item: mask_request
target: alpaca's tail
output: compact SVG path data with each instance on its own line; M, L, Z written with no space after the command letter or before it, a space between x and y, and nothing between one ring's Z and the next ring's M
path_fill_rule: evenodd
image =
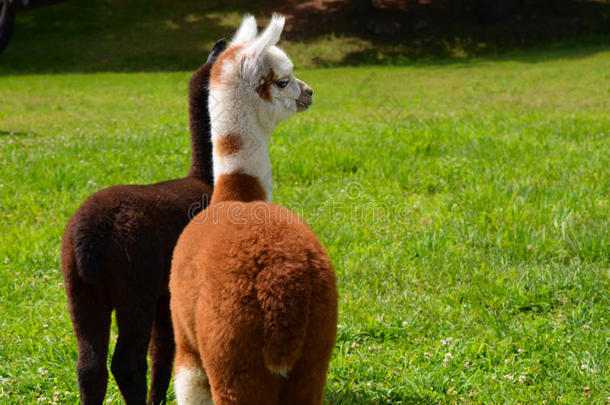
M103 268L104 255L107 247L108 230L107 222L104 218L85 215L80 215L76 219L73 230L72 237L75 261L77 266L78 273L86 282L93 282L99 279Z
M300 356L309 323L311 299L311 282L307 267L302 264L288 262L266 267L259 273L256 280L257 298L264 315L264 342L263 353L266 366L271 372L287 377Z

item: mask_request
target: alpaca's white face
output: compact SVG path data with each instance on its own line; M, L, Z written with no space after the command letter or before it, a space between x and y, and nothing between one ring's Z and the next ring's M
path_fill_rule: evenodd
M283 51L272 45L260 59L258 70L258 79L252 83L252 89L257 95L255 103L261 119L267 119L276 124L287 119L296 112L305 111L312 103L313 89L293 75L293 64Z

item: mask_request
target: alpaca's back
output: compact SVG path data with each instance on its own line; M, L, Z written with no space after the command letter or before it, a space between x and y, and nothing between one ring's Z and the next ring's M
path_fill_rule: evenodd
M211 195L211 186L196 178L185 178L148 185L120 185L98 191L84 201L68 224L62 251L72 250L79 273L86 280L93 282L102 277L123 278L125 274L115 274L133 266L145 267L151 270L143 275L143 283L148 284L154 281L157 272L168 273L173 248L182 230L193 216L205 207ZM167 277L167 273L156 276Z
M336 333L337 301L334 273L326 252L307 225L293 213L276 205L261 202L247 203L225 201L210 206L188 225L181 236L174 254L170 284L172 313L177 341L181 340L201 357L212 385L230 387L248 395L248 404L299 403L298 398L305 398L305 403L320 403L321 389L311 387L323 387L328 364ZM184 359L177 353L177 371Z

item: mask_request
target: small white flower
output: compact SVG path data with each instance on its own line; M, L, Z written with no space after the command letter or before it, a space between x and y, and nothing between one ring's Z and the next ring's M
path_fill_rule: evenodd
M588 368L589 367L585 364L582 364L581 366L581 370L586 371Z
M520 375L518 379L519 383L523 383L522 384L526 382L526 376L524 375Z
M503 378L508 381L512 381L514 380L514 376L511 374L505 374Z
M523 353L524 351L524 349L520 348L518 349L518 353Z

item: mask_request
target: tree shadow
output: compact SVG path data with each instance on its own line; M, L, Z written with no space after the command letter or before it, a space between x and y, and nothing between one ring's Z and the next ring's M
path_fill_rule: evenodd
M72 0L33 8L19 13L12 42L0 57L0 73L12 74L117 71L166 71L191 70L200 65L217 39L232 34L247 9L256 12L261 9L260 2L232 1L227 5L220 1L203 2L194 0L175 2L167 0Z
M402 65L420 61L432 63L459 61L476 56L498 56L533 63L554 58L579 58L595 53L610 49L610 2L595 0L522 0L522 8L520 12L501 21L483 22L477 18L473 6L474 1L465 0L423 1L418 0L402 1L390 1L378 0L374 2L378 7L364 16L356 14L347 0L327 0L329 7L324 9L313 3L296 8L298 12L287 29L296 38L311 42L311 33L305 24L296 23L307 18L321 23L316 26L316 33L330 35L337 33L354 36L369 44L350 52L346 52L341 59L332 61L336 65Z
M217 38L231 36L245 12L269 17L272 11L279 11L287 16L285 39L287 48L296 43L326 48L310 47L312 54L304 65L314 67L355 65L406 64L422 61L436 64L478 56L500 54L532 63L557 57L581 57L610 48L610 3L599 0L525 0L522 12L502 22L485 25L477 21L467 5L473 0L406 1L390 0L375 0L376 10L365 17L354 14L351 0L266 0L199 1L195 0L71 0L19 13L13 41L0 57L0 74L56 73L114 71L176 71L193 70L202 63ZM572 49L565 52L547 52L547 48L562 47ZM550 8L550 3L561 4L561 8ZM537 51L521 53L523 48Z

